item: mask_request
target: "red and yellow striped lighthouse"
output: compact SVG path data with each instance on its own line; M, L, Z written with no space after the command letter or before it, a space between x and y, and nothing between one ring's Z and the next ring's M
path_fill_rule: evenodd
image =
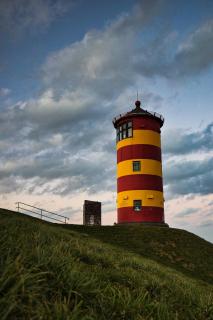
M157 223L164 224L164 208L163 185L162 173L160 128L163 126L164 120L161 115L142 109L140 101L135 101L135 108L131 111L114 118L113 123L117 133L117 209L118 223Z

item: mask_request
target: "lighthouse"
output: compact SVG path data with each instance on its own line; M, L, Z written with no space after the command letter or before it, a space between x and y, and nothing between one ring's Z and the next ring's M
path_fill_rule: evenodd
M163 184L161 154L161 128L164 123L164 118L159 114L155 112L151 112L146 110L141 107L141 102L137 100L135 103L135 108L128 112L118 116L113 119L113 124L116 130L117 168L117 220L118 224L133 223L144 223L162 225L166 225L164 219L164 207Z

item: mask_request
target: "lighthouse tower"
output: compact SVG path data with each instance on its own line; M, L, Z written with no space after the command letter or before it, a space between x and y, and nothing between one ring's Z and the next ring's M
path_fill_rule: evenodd
M163 185L162 173L160 128L163 126L164 120L160 114L150 112L141 108L141 102L136 100L134 109L113 119L113 123L117 133L117 210L118 224L129 223L154 223L164 225L164 208Z

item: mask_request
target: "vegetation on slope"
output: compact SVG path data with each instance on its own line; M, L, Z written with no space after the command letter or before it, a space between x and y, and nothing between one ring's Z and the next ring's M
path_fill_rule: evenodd
M88 234L88 235L127 250L156 261L164 265L169 266L189 276L201 279L210 283L213 284L213 245L207 241L187 231L178 229L157 227L151 227L135 224L136 225L131 225L102 226L101 228L97 226L89 227L91 226L73 225L64 225L65 228L76 231Z
M0 232L1 236L0 249L0 319L63 319L80 320L125 319L129 320L156 319L201 319L213 319L213 287L206 282L191 278L174 269L166 267L155 261L134 252L128 252L127 248L118 247L99 240L90 235L68 229L35 219L1 210L0 215Z

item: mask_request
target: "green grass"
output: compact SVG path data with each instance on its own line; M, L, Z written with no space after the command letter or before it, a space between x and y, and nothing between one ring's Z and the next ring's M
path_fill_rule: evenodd
M187 232L175 229L136 226L114 227L104 227L62 226L56 225L0 209L0 319L43 319L100 320L119 319L133 320L156 319L168 320L183 319L205 320L213 319L213 304L212 267L213 245Z
M213 245L207 241L187 231L173 228L149 227L136 224L137 225L121 226L102 226L101 228L97 226L67 225L63 225L64 228L78 232L85 233L106 243L108 243L126 250L126 251L135 253L153 260L167 266L169 266L189 276L203 280L213 284Z

